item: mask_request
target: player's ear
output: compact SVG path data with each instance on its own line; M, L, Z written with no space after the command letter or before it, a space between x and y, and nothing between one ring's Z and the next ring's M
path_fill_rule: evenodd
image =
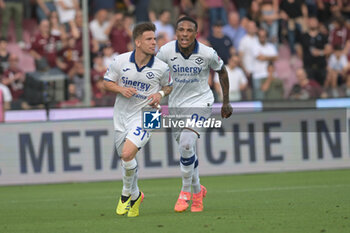
M135 45L136 47L140 47L141 46L141 42L140 37L139 37L135 39Z

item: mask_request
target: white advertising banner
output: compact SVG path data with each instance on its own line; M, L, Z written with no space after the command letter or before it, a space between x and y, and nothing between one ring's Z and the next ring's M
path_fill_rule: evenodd
M210 175L266 172L306 170L344 168L350 168L349 143L349 120L346 109L334 109L332 110L303 110L256 113L236 113L231 118L223 120L223 127L219 129L209 129L201 133L201 137L198 141L197 152L199 159L200 175ZM0 185L66 182L108 180L121 179L120 161L114 149L114 132L111 118L110 120L91 120L51 122L0 124ZM179 163L179 156L176 143L170 132L153 132L150 142L137 154L140 178L171 177L180 176ZM221 119L218 115L215 119Z

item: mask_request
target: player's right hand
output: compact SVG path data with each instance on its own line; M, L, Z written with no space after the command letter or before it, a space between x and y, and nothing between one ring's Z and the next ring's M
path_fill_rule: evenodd
M133 96L135 94L137 94L137 90L135 88L127 87L123 87L120 91L120 92L124 97L129 98Z
M232 111L233 111L232 107L230 103L225 103L227 104L223 104L221 110L221 114L222 118L228 118L232 115Z

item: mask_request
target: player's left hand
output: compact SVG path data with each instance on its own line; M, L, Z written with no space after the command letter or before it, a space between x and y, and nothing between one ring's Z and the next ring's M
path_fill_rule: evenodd
M232 111L233 111L232 107L230 103L225 103L227 104L223 104L221 110L221 114L222 118L227 118L231 116L232 115Z
M148 100L152 100L151 101L148 105L149 105L153 108L159 108L160 105L159 104L162 97L160 93L156 92L158 93L151 94L148 98Z

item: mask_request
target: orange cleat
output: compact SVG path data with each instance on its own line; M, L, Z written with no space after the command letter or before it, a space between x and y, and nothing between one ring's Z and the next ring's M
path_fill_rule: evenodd
M203 211L203 199L206 195L207 191L205 187L202 184L201 186L201 191L199 193L195 194L193 194L191 210L191 212L199 212Z
M188 207L189 206L188 202L191 200L191 194L192 193L188 192L181 191L178 199L175 205L175 209L174 207L175 212L181 212L185 211Z

